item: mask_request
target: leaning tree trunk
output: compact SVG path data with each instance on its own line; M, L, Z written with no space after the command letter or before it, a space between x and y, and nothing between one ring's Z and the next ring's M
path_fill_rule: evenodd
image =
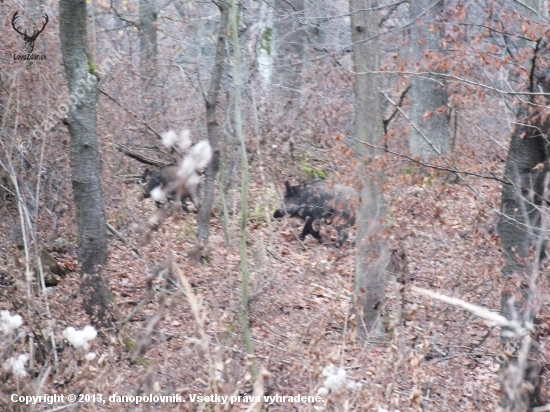
M207 130L209 142L213 150L212 162L208 166L205 175L205 185L204 198L200 208L198 219L198 244L200 253L196 254L199 258L206 253L206 244L208 239L210 228L210 219L214 195L215 183L215 178L219 168L220 156L219 139L220 129L216 117L218 100L224 65L226 41L229 24L229 6L223 1L215 2L220 10L220 21L215 59L209 90L205 100L207 120Z
M433 0L415 0L410 2L410 15L412 19L419 18L411 27L411 37L413 60L415 64L420 65L417 69L424 74L420 76L412 76L410 96L411 106L411 120L415 127L411 127L410 138L410 150L412 155L427 158L438 156L449 151L449 125L450 117L448 107L448 97L444 79L440 76L423 73L427 71L436 72L440 69L434 66L433 62L438 60L437 55L441 50L442 30L436 25L427 22L437 19L438 14L442 12L444 4L443 0L433 6ZM417 18L423 13L431 7L430 11Z
M96 133L98 80L90 71L93 66L90 60L87 45L86 14L86 0L60 0L60 34L61 48L70 95L77 98L69 100L76 103L69 108L67 118L71 140L70 156L72 185L75 204L78 234L78 259L83 277L81 289L84 299L84 307L87 314L102 323L106 323L106 310L112 298L108 283L101 275L101 268L107 263L107 244L106 221L101 188L99 164L98 142Z
M380 192L381 174L369 169L369 165L377 152L371 145L380 146L383 137L382 128L382 116L378 76L372 72L379 71L380 49L377 35L378 29L378 20L377 13L371 10L378 4L373 0L350 0L351 24L355 78L355 123L356 152L359 158L360 203L357 208L356 265L354 292L354 312L356 316L359 334L363 339L368 335L377 335L383 332L382 321L385 299L386 268L388 260L387 248L381 236L380 222L383 212L383 200Z

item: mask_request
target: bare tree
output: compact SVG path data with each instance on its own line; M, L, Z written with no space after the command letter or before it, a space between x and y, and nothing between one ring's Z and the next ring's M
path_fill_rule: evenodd
M148 119L160 110L156 87L158 73L157 61L158 59L157 24L157 17L156 0L140 0L139 5L139 14L140 18L139 23L140 59L140 63L142 86L142 102L144 109L144 113Z
M235 83L235 110L234 114L235 130L236 137L239 140L241 152L241 166L242 170L241 181L241 205L240 228L240 262L242 277L242 306L240 316L241 323L243 330L243 338L247 355L253 357L254 355L250 327L249 304L250 306L249 283L250 274L248 262L247 249L248 198L249 182L249 167L244 133L243 129L242 108L242 66L237 17L238 15L238 7L235 0L231 0L230 26L233 45L234 70L233 72ZM251 371L254 379L256 379L258 372L256 364L251 361Z
M100 177L97 131L97 107L98 79L90 72L92 66L88 52L86 22L86 0L60 0L60 35L62 55L71 96L78 96L77 100L69 109L67 119L71 140L71 175L78 231L78 259L83 277L81 292L84 297L84 307L88 316L96 316L99 322L105 323L108 305L112 298L108 283L101 275L101 270L107 261L107 242L106 221Z
M199 212L198 221L198 241L200 253L198 257L204 253L209 234L210 226L210 216L211 216L215 185L215 178L219 169L220 155L219 141L220 129L216 116L217 112L218 99L224 67L225 51L227 35L229 23L229 6L223 1L215 1L220 11L220 19L214 66L213 69L208 94L205 98L208 138L213 151L213 157L205 173L205 185L204 198Z
M294 108L300 108L300 90L305 38L306 33L303 27L304 11L304 0L273 0L276 16L274 24L274 34L273 43L275 47L274 61L276 69L273 73L273 80L279 87L279 94L284 101L283 105Z
M412 155L427 158L436 156L446 153L449 149L449 122L448 97L444 79L440 76L428 74L422 74L411 78L410 98L411 104L411 120L415 127L411 127L410 138L410 150ZM441 50L440 43L442 39L441 30L438 26L436 21L438 14L442 12L444 4L443 0L434 5L432 0L416 0L410 2L410 16L412 20L422 16L411 27L411 37L413 61L419 71L439 71L438 67L433 67L435 61L441 61L438 54Z
M380 191L380 174L369 171L369 164L378 152L371 145L379 145L383 136L381 104L377 74L369 73L379 70L380 49L377 35L378 29L378 19L376 11L371 11L378 3L374 0L350 0L351 24L355 78L355 128L356 150L359 160L360 202L357 209L356 262L356 269L354 290L355 296L354 309L357 319L360 336L364 338L369 334L377 335L382 332L381 316L383 312L385 297L386 268L388 259L387 249L380 235L380 222L383 212L383 200Z
M550 66L548 62L548 44L541 36L534 48L528 88L529 92L547 92L547 96L532 97L518 109L516 128L512 135L506 163L504 177L506 182L502 189L501 217L499 223L499 230L505 262L503 273L505 285L502 296L501 311L509 319L520 316L524 325L532 325L536 316L535 297L540 261L544 256L548 236L545 222L546 218L542 212L543 200L547 199L547 189L550 177L548 163L549 158L547 137L550 130L550 120L548 116L548 95L550 91ZM533 342L530 346L529 360L523 364L518 360L522 357L515 355L509 358L511 366L504 364L503 405L506 411L530 410L534 407L540 405L540 381L541 365L537 358L538 342ZM511 386L508 370L519 370L523 379L519 380L520 387ZM501 343L506 347L517 347L517 341L504 332L501 336ZM511 300L518 283L520 296L515 296L514 305ZM513 276L518 276L521 281L517 283L511 280Z
M258 72L261 80L262 96L262 102L263 102L270 89L273 75L273 61L274 57L273 42L274 29L273 24L273 5L266 1L261 1L259 8L259 37L257 53Z

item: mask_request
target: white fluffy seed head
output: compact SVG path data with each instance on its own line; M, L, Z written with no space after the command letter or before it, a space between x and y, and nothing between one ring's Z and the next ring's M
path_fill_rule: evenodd
M88 325L82 330L77 330L73 327L69 327L64 331L64 335L67 339L75 348L80 349L88 349L90 345L89 346L89 341L93 340L97 336L97 332L93 326Z
M171 130L168 131L161 134L162 140L163 145L167 147L167 148L171 148L178 140L178 136L175 131Z
M195 188L200 184L200 176L198 175L199 174L195 172L189 176L186 183L187 188L192 191Z
M199 142L190 149L188 154L183 158L177 174L185 183L194 174L208 165L211 160L213 153L212 149L208 141L204 140Z
M21 316L17 314L11 316L8 310L4 310L0 312L0 330L4 335L8 335L13 331L21 326L23 322Z
M331 392L338 393L344 388L352 390L356 390L361 388L361 384L351 379L348 379L344 368L338 368L332 364L331 364L324 368L322 374L326 379L324 380L323 387L320 388L318 392L319 395L324 396Z
M195 160L195 169L200 170L208 165L212 158L213 152L211 147L208 141L202 140L192 147L190 151L188 156L192 156Z
M325 397L329 394L329 390L328 389L324 387L320 387L317 392L317 395L324 397Z
M166 194L164 190L159 186L155 187L150 193L150 196L153 200L158 201L162 201L166 200Z
M338 368L332 364L331 364L323 369L322 375L326 377L324 383L324 387L328 389L336 392L340 390L345 385L346 381L346 372L343 368Z
M188 155L184 157L182 161L179 169L177 173L178 177L185 181L189 178L189 176L195 173L196 167L196 163L193 157L189 154Z
M20 378L25 377L27 374L25 368L25 363L28 361L29 357L27 354L22 354L17 357L13 357L9 358L4 362L3 366L5 371L12 372L15 377Z
M179 149L183 151L187 150L192 145L192 141L190 137L190 133L189 129L184 129L180 132L178 144Z

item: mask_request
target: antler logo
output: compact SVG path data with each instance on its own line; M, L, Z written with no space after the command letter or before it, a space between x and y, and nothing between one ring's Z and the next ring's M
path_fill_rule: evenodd
M34 44L36 40L39 35L43 31L47 24L49 20L48 15L44 13L45 18L45 22L40 30L35 29L31 35L27 34L27 30L21 32L21 28L18 26L16 26L16 21L18 17L18 11L16 11L13 16L11 21L13 29L22 37L25 42L26 53L31 54L34 48Z

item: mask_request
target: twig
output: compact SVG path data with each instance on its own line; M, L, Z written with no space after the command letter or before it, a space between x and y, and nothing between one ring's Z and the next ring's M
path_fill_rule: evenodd
M107 229L112 233L118 237L126 246L131 247L132 251L138 255L139 255L139 253L136 246L129 244L125 238L111 225L107 222Z
M132 317L136 314L143 305L147 302L148 298L146 297L147 298L142 298L133 310L128 314L126 318L121 322L120 329L122 329L126 323L128 323Z
M152 159L138 153L133 150L116 143L115 142L114 146L116 150L142 163L157 167L161 167L167 165L167 163Z
M388 125L394 117L394 116L400 111L396 108L389 118L383 120L384 134L388 133L387 132L387 127ZM398 102L397 105L399 107L402 105L404 98L407 92L410 90L411 86L409 85L402 93Z
M396 155L407 159L423 166L434 169L439 170L446 171L454 173L483 178L490 180L495 180L503 184L512 184L509 182L507 182L495 176L489 176L483 175L473 172L463 171L453 168L435 165L433 164L427 163L404 154L396 152L386 148L361 141L351 136L347 136L349 139L365 144L374 148L379 149L388 153Z
M133 116L137 119L141 119L140 118L139 116L116 100L116 99L100 88L98 90L99 92L107 97L120 107ZM160 133L146 122L140 120L143 125L144 126L149 130L155 134L159 139L163 139Z

